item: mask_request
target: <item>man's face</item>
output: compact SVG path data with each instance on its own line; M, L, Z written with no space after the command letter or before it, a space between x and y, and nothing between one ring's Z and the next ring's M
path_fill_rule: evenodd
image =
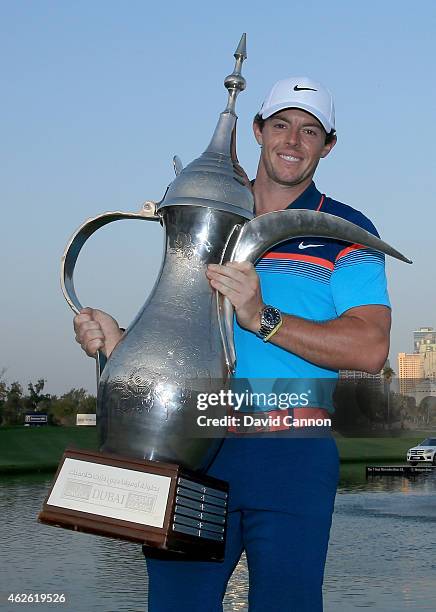
M271 180L285 186L292 186L310 182L320 159L326 156L334 146L336 138L330 144L325 144L326 133L320 122L312 115L300 109L284 109L266 120L262 130L255 123L253 128L257 142L262 145L262 150L260 162L260 169L264 171Z

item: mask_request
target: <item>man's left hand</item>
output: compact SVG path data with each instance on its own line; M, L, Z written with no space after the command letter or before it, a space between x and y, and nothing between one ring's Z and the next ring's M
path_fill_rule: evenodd
M264 306L261 291L259 279L254 267L250 262L229 262L224 265L210 264L207 269L206 275L210 282L211 286L229 299L235 309L237 319L240 326L252 332L257 332L260 327L260 313Z

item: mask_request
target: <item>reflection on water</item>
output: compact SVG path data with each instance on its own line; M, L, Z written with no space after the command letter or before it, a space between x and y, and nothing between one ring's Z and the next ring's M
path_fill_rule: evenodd
M333 523L324 586L325 612L349 612L366 607L381 612L399 612L409 610L436 610L436 473L410 477L376 475L366 482L364 465L343 466ZM0 508L2 544L0 548L0 611L9 612L19 608L6 602L7 593L15 592L66 593L67 600L62 609L83 612L94 610L98 612L146 612L147 584L145 566L140 547L134 544L67 531L36 523L36 517L50 482L48 476L27 476L0 479ZM247 611L247 563L242 559L231 580L224 602L224 611ZM60 607L39 604L37 609L42 612ZM20 608L29 609L28 605L20 604Z
M0 479L0 514L2 518L3 538L7 545L0 547L0 592L3 598L0 610L18 609L5 602L5 593L14 592L65 593L68 602L62 608L77 612L88 612L92 609L101 612L146 612L147 586L143 558L140 547L130 543L82 534L38 524L36 518L48 489L50 478L40 476ZM38 604L37 611L60 609L60 605ZM30 605L20 604L20 608L30 609Z
M409 610L436 610L436 473L410 477L378 475L365 480L365 466L344 466L339 493L336 502L324 586L326 610L346 612L363 608L370 608L379 612L397 612Z

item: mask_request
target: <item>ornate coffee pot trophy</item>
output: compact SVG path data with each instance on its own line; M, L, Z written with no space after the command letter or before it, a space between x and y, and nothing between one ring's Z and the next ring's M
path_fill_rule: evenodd
M304 210L287 210L265 214L253 219L254 203L252 193L242 178L234 151L236 97L246 86L241 70L246 53L244 33L234 55L236 61L234 71L223 81L228 92L227 106L220 116L210 143L204 153L185 168L174 158L176 177L159 203L147 202L139 213L110 212L86 221L71 238L62 259L62 287L66 300L77 314L82 307L74 290L73 274L77 257L86 240L98 229L111 222L123 219L136 219L160 222L165 231L166 249L158 279L150 296L106 362L102 354L97 355L98 378L97 421L101 445L99 454L70 450L66 452L39 519L43 522L143 543L149 551L208 559L221 559L224 551L227 484L202 474L214 457L222 440L218 437L188 437L186 423L196 413L196 401L199 391L216 392L226 387L234 369L236 357L233 341L233 306L211 289L205 273L208 264L247 260L253 262L274 245L294 237L327 237L367 246L405 261L405 257L384 242L354 224L329 214Z

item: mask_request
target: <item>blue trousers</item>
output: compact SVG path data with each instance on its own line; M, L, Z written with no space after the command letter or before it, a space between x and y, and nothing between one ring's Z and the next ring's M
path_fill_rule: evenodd
M246 552L249 574L248 596L250 612L322 612L322 583L338 475L338 455L334 440L330 438L287 439L275 438L228 438L224 443L208 473L213 476L229 481L230 489L228 527L224 563L202 562L147 560L149 583L149 612L222 612L222 602L229 579L243 551Z

